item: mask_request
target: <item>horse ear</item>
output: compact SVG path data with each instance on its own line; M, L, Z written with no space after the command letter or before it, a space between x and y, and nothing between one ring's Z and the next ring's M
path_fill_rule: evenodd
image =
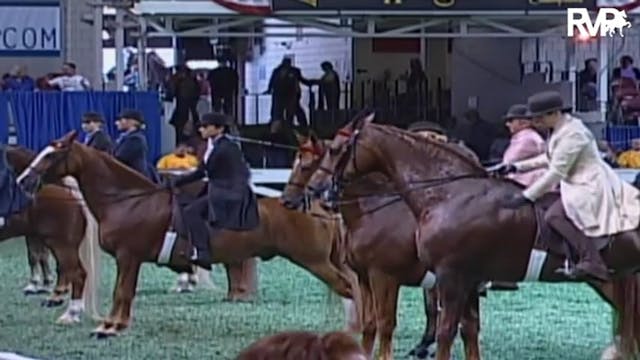
M366 116L359 119L354 125L354 130L359 130L373 122L375 118L375 112L371 112L370 114Z

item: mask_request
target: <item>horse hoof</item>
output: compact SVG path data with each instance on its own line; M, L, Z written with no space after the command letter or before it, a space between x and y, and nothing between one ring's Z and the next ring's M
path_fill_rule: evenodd
M56 323L62 325L71 325L75 324L80 323L80 316L78 315L73 315L66 313L61 316L61 317L57 319Z
M63 305L64 301L63 299L47 299L42 301L41 305L44 307L50 308L54 307L58 307L62 305Z
M51 289L50 289L46 287L40 287L36 289L36 294L40 294L40 295L44 294L48 294L51 293Z
M91 336L96 338L97 339L105 339L117 336L118 334L115 328L109 328L105 329L104 326L101 326L91 332Z
M38 289L35 285L31 284L29 284L24 288L23 289L23 294L26 296L35 295L38 293Z

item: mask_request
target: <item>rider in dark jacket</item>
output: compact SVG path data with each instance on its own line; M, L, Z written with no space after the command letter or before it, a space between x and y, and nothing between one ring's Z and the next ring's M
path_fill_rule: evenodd
M177 187L207 178L208 186L207 193L190 204L185 208L184 221L188 230L191 241L195 249L195 254L192 259L196 265L206 268L210 268L211 262L209 240L210 236L205 222L212 224L212 230L226 229L238 231L245 231L255 229L259 224L259 218L256 197L251 188L250 181L250 169L245 161L240 147L225 135L231 120L227 115L213 113L203 115L199 127L199 131L203 138L207 139L207 150L197 170L191 173L175 179L172 185Z
M126 110L121 113L116 122L117 127L122 132L120 136L117 140L113 152L114 157L124 164L148 178L155 183L159 182L159 178L152 165L148 162L147 158L148 150L147 141L142 128L144 124L144 118L140 112L133 110Z

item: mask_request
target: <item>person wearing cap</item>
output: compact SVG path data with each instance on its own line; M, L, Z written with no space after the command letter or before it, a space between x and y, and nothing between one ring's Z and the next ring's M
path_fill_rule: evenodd
M104 120L102 116L95 112L88 112L82 115L82 129L85 133L84 144L88 146L104 152L111 153L113 146L110 136L103 130Z
M120 114L116 123L117 128L122 132L116 142L113 152L114 157L124 164L148 178L154 182L158 181L157 174L152 170L153 166L149 164L147 160L148 148L147 141L142 128L144 124L144 119L141 113L135 110L125 110Z
M595 244L595 238L608 238L613 235L633 237L636 244L640 244L640 235L636 231L640 222L640 191L620 178L599 155L597 143L591 131L578 119L569 114L571 108L565 105L561 96L557 91L543 91L528 98L528 115L544 126L553 130L546 153L534 158L509 164L503 164L493 171L499 174L528 171L546 166L546 173L523 191L503 200L503 207L513 209L535 202L551 187L560 183L560 198L546 211L545 221L567 241L571 248L577 252L578 262L566 273L568 277L579 280L596 279L602 281L609 281L609 272Z
M502 163L509 164L528 159L544 154L545 148L545 142L537 131L533 130L532 125L532 120L528 115L528 109L526 104L517 104L510 107L503 119L511 135L510 143L503 155ZM509 174L508 177L525 186L528 186L532 184L546 172L542 167L525 172Z
M447 135L445 130L441 126L436 123L431 122L427 121L422 121L418 122L415 122L410 125L407 130L432 140L437 141L454 144L460 147L463 151L467 153L469 157L479 162L478 156L470 149L461 142L452 142Z
M197 265L206 269L211 269L211 258L209 241L210 235L206 224L211 223L215 242L215 234L221 229L225 229L237 231L247 231L256 228L259 224L259 217L256 197L251 187L250 180L250 171L240 147L226 135L232 119L226 115L217 113L210 113L202 116L199 126L200 135L207 141L207 148L202 160L194 172L175 178L169 185L173 187L179 187L206 178L208 183L206 194L185 207L185 214L184 219L194 250L191 260Z

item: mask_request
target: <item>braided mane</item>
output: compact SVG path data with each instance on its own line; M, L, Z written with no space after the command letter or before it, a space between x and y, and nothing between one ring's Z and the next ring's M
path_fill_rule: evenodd
M471 157L455 144L446 143L437 141L427 138L418 135L395 127L375 124L370 124L369 126L380 132L398 139L407 143L412 147L419 149L425 153L430 154L436 157L447 158L456 161L460 161L467 165L473 170L483 174L487 172L481 164Z

